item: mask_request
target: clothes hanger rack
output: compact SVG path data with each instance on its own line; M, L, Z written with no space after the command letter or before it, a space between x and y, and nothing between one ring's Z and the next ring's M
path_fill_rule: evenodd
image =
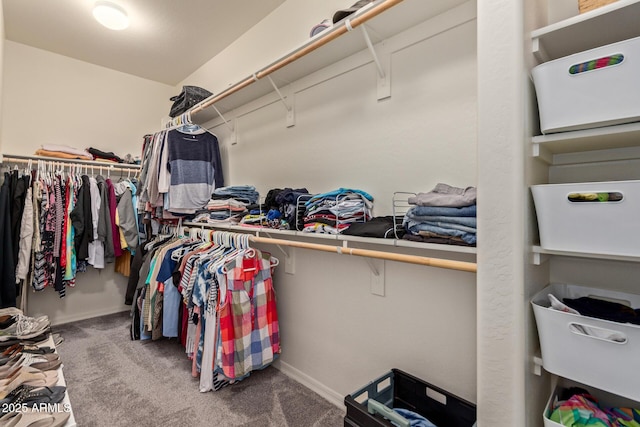
M335 253L342 255L348 255L387 260L407 263L455 270L476 273L478 268L476 263L445 259L394 253L372 250L320 244L280 239L260 237L249 235L249 242L277 245ZM185 227L184 231L193 231L194 228L204 232L206 228L189 227ZM227 232L231 234L243 234L241 233Z
M139 170L141 165L116 164L112 164L101 162L81 160L56 158L52 157L15 155L11 154L9 155L0 155L0 164L17 164L33 165L33 161L42 161L59 165L71 165L78 166L80 171L82 166L91 166L93 171L93 166L97 166L101 170L109 171L113 172L128 173L132 171L136 174Z

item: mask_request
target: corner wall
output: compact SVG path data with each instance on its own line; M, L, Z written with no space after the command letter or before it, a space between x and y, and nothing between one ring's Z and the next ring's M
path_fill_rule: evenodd
M4 106L3 151L7 153L30 155L44 143L62 144L80 148L92 147L114 152L122 157L126 154L140 155L143 135L160 129L160 119L168 113L171 104L169 100L175 90L170 86L81 61L11 41L5 43Z
M123 156L127 154L140 155L143 135L160 129L160 119L168 113L175 89L169 86L10 41L5 41L4 72L2 147L2 154L32 155L44 143L69 145L78 148L94 147ZM51 288L39 292L29 291L27 311L30 315L48 314L53 324L62 323L127 310L123 302L127 278L113 271L113 265L108 265L101 273L91 267L88 272L79 274L75 288L68 289L64 300Z
M477 307L478 313L477 333L478 347L478 427L503 427L526 426L525 385L525 317L523 308L525 297L524 273L525 251L524 207L528 192L524 181L525 103L523 83L525 76L523 46L524 24L522 0L478 0L478 241Z

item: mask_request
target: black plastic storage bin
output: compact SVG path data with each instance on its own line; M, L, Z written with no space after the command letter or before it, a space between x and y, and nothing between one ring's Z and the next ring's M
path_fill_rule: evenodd
M344 420L344 427L376 427L380 426L395 427L392 423L379 414L370 414L368 408L369 399L375 400L388 408L402 408L418 413L426 418L438 427L474 427L476 420L476 409L475 405L451 394L416 377L397 369L392 369L390 372L373 381L361 389L345 397L345 403L347 411Z

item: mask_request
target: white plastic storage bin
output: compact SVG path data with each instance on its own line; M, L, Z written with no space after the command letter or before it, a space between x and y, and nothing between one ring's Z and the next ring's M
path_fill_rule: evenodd
M548 294L552 294L561 301L565 298L577 298L587 296L625 303L634 308L640 308L640 295L638 295L567 284L552 284L535 295L531 301L538 330L544 369L551 373L619 395L640 402L640 358L640 325L614 322L555 310L550 307ZM615 334L615 339L608 338Z
M547 133L583 129L631 122L640 120L640 58L640 37L637 37L572 55L538 65L532 71L538 101L541 131Z
M599 405L601 406L624 408L640 408L640 403L603 392L587 385L573 384L571 385L586 389L591 395L597 399ZM544 427L563 427L563 425L551 420L552 409L560 399L559 398L564 388L559 386L554 389L554 390L549 399L543 413Z
M640 181L613 181L582 183L535 185L531 187L538 222L541 248L549 250L566 251L627 256L640 256ZM587 199L594 196L596 200L582 200L583 195Z

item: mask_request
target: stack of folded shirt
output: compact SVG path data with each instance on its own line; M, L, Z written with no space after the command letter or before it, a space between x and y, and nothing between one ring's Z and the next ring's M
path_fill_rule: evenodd
M348 228L352 223L359 222L365 222L371 218L371 211L373 207L373 197L367 193L356 189L340 188L330 192L315 195L305 203L304 232L309 232L338 234Z
M232 198L228 198L226 199L211 199L207 204L206 208L209 213L208 222L232 222L237 223L248 212L247 209L248 203L243 201Z
M91 153L86 150L63 145L49 144L43 144L40 149L35 152L36 155L42 156L59 158L66 159L93 160L94 158Z
M252 213L260 214L260 207L257 203L259 195L253 186L232 186L216 188L205 208L197 211L193 221L198 222L239 224L244 217Z
M91 147L86 150L93 155L97 161L103 161L119 163L123 163L124 161L123 159L116 155L112 152L105 152L100 150L96 148Z
M414 197L410 197L408 201L412 206L405 215L403 222L406 233L403 238L408 240L470 246L475 246L477 225L476 212L476 197L477 193L475 187L459 188L440 183L431 192L419 193Z
M240 221L240 224L249 226L264 227L268 227L268 220L266 214L260 211L259 207L258 209L251 210L248 214L244 215Z

